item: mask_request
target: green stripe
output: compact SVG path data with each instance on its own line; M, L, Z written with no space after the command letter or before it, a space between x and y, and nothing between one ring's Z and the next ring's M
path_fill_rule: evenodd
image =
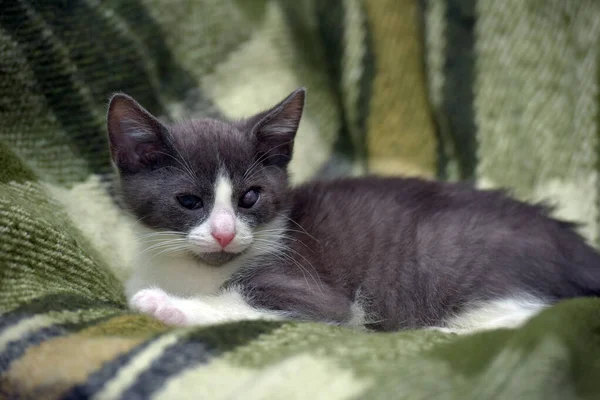
M332 87L339 114L337 123L338 129L332 147L332 153L329 160L324 164L316 174L319 179L328 179L351 174L353 162L356 151L349 132L341 103L341 52L340 54L342 44L337 42L343 38L338 36L337 27L333 21L343 17L338 14L338 10L342 11L341 2L334 4L329 3L333 8L324 9L320 3L279 1L293 37L297 54L315 71L328 70L326 76ZM313 97L313 87L309 85L309 103ZM336 38L329 37L330 33ZM332 25L322 26L328 23ZM327 15L330 11L332 15Z
M459 178L457 170L454 144L449 136L447 119L444 114L442 107L443 60L444 56L443 51L445 40L443 32L445 25L445 2L434 0L419 0L419 15L421 31L421 36L424 40L423 65L425 70L424 74L427 78L425 84L427 88L433 116L433 120L436 138L436 163L437 167L436 175L439 180L455 180Z
M61 210L59 205L48 201L48 195L37 185L0 184L0 255L0 312L6 312L25 302L50 294L68 291L84 296L117 303L124 302L122 287L106 266L99 262L91 246L71 224L68 218Z
M114 15L108 7L92 6L92 2L79 1L69 3L62 7L58 7L52 2L41 0L30 0L31 5L51 30L56 41L67 50L66 59L76 68L72 74L77 76L77 82L84 86L77 89L87 91L93 104L86 104L94 109L90 113L98 112L103 116L108 97L116 91L125 91L143 103L153 113L165 113L158 94L160 88L156 87L157 78L151 62L143 55L135 45L130 32L120 30ZM104 137L104 120L97 135ZM127 1L127 5L133 5L136 1ZM155 36L160 36L160 31L154 31ZM105 153L102 146L98 151ZM94 25L94 29L88 28Z
M348 9L342 0L326 3L318 2L316 6L316 13L319 31L319 38L325 51L327 65L332 86L335 90L337 102L340 108L340 125L334 145L334 156L323 168L318 176L328 178L354 173L357 163L364 169L367 161L367 125L375 68L375 57L371 42L373 38L361 3L357 3L358 13L362 16L359 27L364 36L360 43L348 43L346 35L348 29L356 30L357 26L346 26ZM361 70L361 74L358 80L357 87L347 87L344 78L348 71L357 69ZM362 51L362 55L359 60L351 60L361 65L344 65L344 59L348 51ZM349 99L351 90L356 94L355 98ZM354 100L354 104L349 104L350 100Z
M357 152L348 127L346 111L342 105L344 95L342 85L342 63L344 48L344 9L342 0L332 0L325 2L317 0L315 8L319 38L325 50L325 56L326 66L330 80L340 112L340 123L333 149L335 153L348 158L351 163L355 159Z
M21 160L18 156L16 156L4 142L0 141L0 183L32 181L36 179L35 175Z
M3 11L0 15L0 25L18 42L34 73L36 81L61 125L69 134L72 145L76 153L85 154L92 169L99 172L106 172L110 170L110 165L107 157L98 157L98 153L104 153L107 146L104 131L103 113L94 111L90 94L84 90L72 62L68 57L68 51L55 35L39 13L19 0L15 1L1 0L0 7Z
M595 171L600 173L600 90L597 90L595 99L596 117L595 115L596 125L596 147L595 151L596 155ZM595 222L596 227L596 231L594 244L596 248L600 248L600 229L597 228L600 227L600 192L598 192L595 199L596 209L598 211L597 218ZM597 53L596 60L597 69L596 72L596 86L600 89L600 67L600 53ZM600 188L600 176L596 176L596 186Z
M2 315L2 318L8 318L12 315L27 314L39 314L81 311L88 313L112 314L126 311L124 304L118 301L102 300L69 292L71 293L59 293L42 296L20 305L15 308L8 313Z
M477 149L474 101L475 59L474 47L475 43L475 25L476 21L475 10L476 0L446 0L446 37L444 73L445 77L443 89L443 111L445 115L440 126L441 129L448 128L447 134L453 143L453 148L459 150L455 155L458 161L460 179L474 180L477 161L476 157Z
M559 382L559 386L575 385L581 398L597 398L598 392L597 378L600 374L600 364L596 355L599 348L598 333L600 329L600 321L597 317L600 304L599 299L576 299L560 303L536 316L528 322L525 329L517 330L499 330L480 335L465 337L437 347L425 354L429 357L442 361L463 378L481 381L487 377L504 376L499 382L505 383L492 389L495 398L505 398L501 394L508 390L501 387L515 384L529 394L540 393L539 387L534 390L539 384L547 385L552 381ZM523 372L533 376L533 380L523 380ZM489 396L479 393L475 398L489 398ZM480 390L488 390L488 384L480 385ZM547 348L543 344L551 344ZM557 394L557 398L565 398Z
M0 128L0 139L11 147L11 151L41 179L61 185L70 185L83 179L90 173L87 163L76 154L69 138L65 133L56 117L50 109L44 96L40 89L30 65L19 44L5 30L0 28L0 45L3 55L0 59L0 80L2 84L0 95L2 99L0 109L2 121Z
M128 31L122 32L120 37L121 45L128 51L135 48L134 38L138 40L143 48L144 63L158 75L152 79L159 79L159 95L169 101L181 101L191 89L197 88L199 84L192 74L181 66L175 58L172 51L166 43L163 29L152 17L145 6L139 0L126 1L110 0L102 3L102 8L114 18L121 18ZM161 108L153 111L152 106L159 106L157 99L143 97L149 93L136 93L141 88L133 88L130 94L145 105L150 111L161 115L165 110ZM203 96L195 100L202 105L200 109L214 112L215 106L209 98ZM130 84L125 76L119 76L119 85ZM119 69L124 75L129 67L125 61ZM194 104L190 109L198 109L198 104ZM118 52L125 53L125 49ZM153 101L157 101L154 105Z
M361 62L361 68L362 72L359 84L359 93L356 106L357 122L358 131L357 136L361 161L365 166L367 162L366 158L368 153L367 142L367 122L369 115L371 98L376 69L375 55L372 44L373 39L371 30L367 18L363 18L364 25L363 27L365 34L364 40L362 44L364 48L364 53Z
M207 345L207 347L217 352L221 352L230 351L242 346L246 345L262 335L270 333L284 325L286 323L275 321L243 321L238 322L199 328L189 335L189 339L199 341Z

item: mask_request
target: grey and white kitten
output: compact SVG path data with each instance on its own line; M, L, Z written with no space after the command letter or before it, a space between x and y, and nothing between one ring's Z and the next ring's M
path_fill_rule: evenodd
M372 177L313 182L294 188L289 187L287 169L304 106L305 90L300 88L271 109L235 123L207 118L165 126L129 96L119 93L111 99L108 114L108 130L112 158L119 172L123 199L148 233L140 236L142 256L125 288L131 308L158 318L168 324L184 326L250 319L297 319L365 327L385 331L414 328L431 328L462 333L491 328L518 326L545 307L564 298L597 295L600 284L600 256L573 229L571 224L550 218L545 207L517 202L499 191L477 191L465 185L410 179Z

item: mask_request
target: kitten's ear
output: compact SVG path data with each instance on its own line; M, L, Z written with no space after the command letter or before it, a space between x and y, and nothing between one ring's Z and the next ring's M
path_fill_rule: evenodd
M252 129L251 134L255 136L257 143L257 152L263 159L265 164L275 165L280 167L284 167L291 161L294 140L302 116L305 100L305 88L299 88L293 92L281 102L271 109L255 116L252 120L256 122Z
M166 143L167 128L132 98L124 94L120 93L114 95L110 100L108 109L107 124L111 156L113 161L121 172L130 173L135 173L147 168L152 168L161 163L168 154L168 147Z

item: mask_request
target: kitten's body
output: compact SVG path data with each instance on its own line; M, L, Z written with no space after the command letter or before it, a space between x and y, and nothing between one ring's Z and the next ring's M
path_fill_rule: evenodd
M109 120L113 157L121 172L125 201L152 231L173 231L179 245L170 247L165 234L148 235L142 240L159 239L142 245L147 249L126 289L132 308L176 325L202 324L254 318L293 318L369 327L384 330L431 327L463 331L518 325L547 305L564 298L597 294L600 287L600 256L573 231L570 225L547 217L545 208L520 203L498 192L477 191L463 185L394 178L363 178L311 183L289 190L286 169L303 102L303 92L296 92L273 109L249 120L233 124L215 121L196 122L165 128L126 98L112 102ZM203 199L201 209L184 210L173 200L179 193L197 193ZM223 232L236 234L221 242ZM253 188L261 195L254 203Z

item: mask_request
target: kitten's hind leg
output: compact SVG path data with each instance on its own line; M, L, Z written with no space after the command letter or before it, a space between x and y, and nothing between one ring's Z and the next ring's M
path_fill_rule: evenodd
M530 296L515 296L476 304L468 307L466 310L455 316L448 319L443 327L432 327L426 329L434 330L446 333L467 334L483 331L504 328L518 328L549 305L547 301Z

